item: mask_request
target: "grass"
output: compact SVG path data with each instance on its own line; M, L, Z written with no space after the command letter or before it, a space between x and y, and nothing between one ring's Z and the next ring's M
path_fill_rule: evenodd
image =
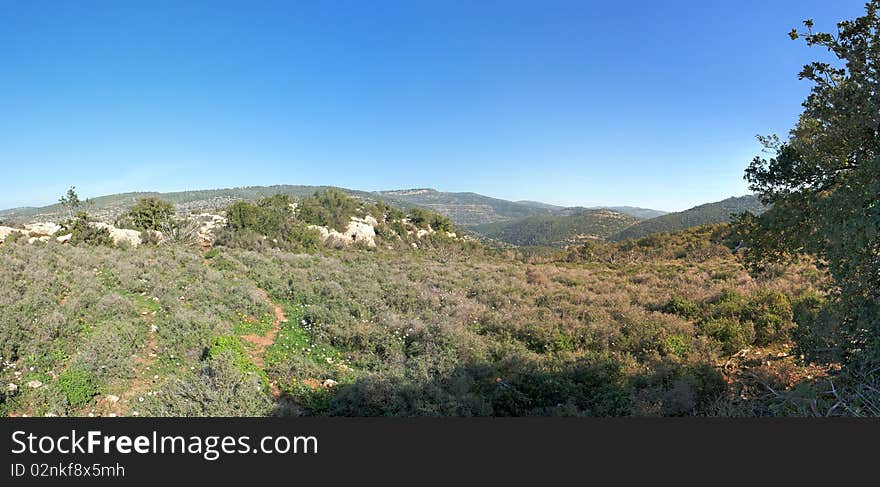
M774 406L744 371L758 372L762 365L734 358L743 348L774 354L795 350L793 341L822 318L824 275L805 260L764 275L750 275L732 252L717 241L715 230L699 230L648 242L599 245L569 250L532 251L450 247L447 241L417 249L401 246L294 253L272 248L216 247L203 254L196 248L177 245L147 246L124 250L108 247L8 244L0 251L0 352L7 365L0 369L0 381L18 384L18 391L0 396L2 414L86 414L106 394L120 395L138 382L149 401L138 408L142 415L209 415L653 415L782 414L791 409ZM820 369L790 353L760 373L783 392L798 385L784 377L818 376ZM241 336L268 337L273 327L272 305L260 289L283 308L287 319L256 362L253 356L261 350ZM747 381L748 399L726 381ZM283 397L272 399L267 384L276 383ZM26 380L41 380L43 388L25 387ZM89 375L62 381L78 371Z

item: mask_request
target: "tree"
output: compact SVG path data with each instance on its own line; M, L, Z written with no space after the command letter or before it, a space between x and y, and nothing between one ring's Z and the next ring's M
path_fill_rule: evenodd
M872 0L866 6L865 16L838 23L836 34L813 32L812 20L803 21L806 31L791 30L791 39L805 38L807 45L824 47L840 60L839 66L817 61L806 65L799 76L812 82L811 92L803 103L804 110L786 141L773 136L759 138L773 157L756 157L746 170L745 179L770 209L759 217L748 216L738 223L746 239L748 259L757 266L769 261L778 261L799 253L809 253L826 265L834 281L837 307L842 318L837 334L837 342L848 359L863 364L880 364L880 16L880 0Z
M168 224L175 213L173 205L168 202L155 197L146 197L140 199L127 213L125 219L135 228L142 231L158 231Z
M77 209L81 206L81 202L75 190L75 186L70 186L65 195L59 198L59 202L67 211L68 215L68 219L73 219L74 216Z
M328 227L341 231L345 231L358 208L358 202L340 190L332 188L302 199L299 203L297 214L298 218L305 223Z

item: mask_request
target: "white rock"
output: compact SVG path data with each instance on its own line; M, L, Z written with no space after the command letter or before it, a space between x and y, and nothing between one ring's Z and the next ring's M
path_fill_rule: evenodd
M24 225L24 228L29 231L30 236L51 236L58 232L62 228L61 225L51 222L37 222Z
M4 242L12 233L19 233L25 236L29 235L29 231L5 226L0 226L0 243Z
M104 400L111 403L115 403L119 401L120 398L118 396L110 394L110 395L105 396Z
M32 380L28 382L27 381L26 385L31 388L38 388L42 386L43 384L41 381L37 380Z
M67 234L65 235L56 237L56 241L60 243L68 243L72 237L72 234Z
M17 391L18 389L18 385L14 383L8 383L6 387L6 392L13 393Z
M141 244L141 232L134 230L117 228L109 224L101 222L93 222L91 225L97 228L105 228L109 231L110 237L115 245L118 245L124 242L129 243L132 247L136 247Z
M326 379L322 384L324 387L331 388L337 385L339 383L338 382L332 379Z
M363 243L370 247L376 247L375 237L376 237L374 225L369 222L377 222L372 216L363 219L352 217L344 232L340 232L334 229L330 229L324 226L309 225L309 228L317 229L321 233L322 239L326 242L329 240L335 240L346 246L356 243Z

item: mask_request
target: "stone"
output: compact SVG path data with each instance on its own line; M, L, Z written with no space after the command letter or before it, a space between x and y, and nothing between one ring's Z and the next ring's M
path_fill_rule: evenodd
M37 222L24 225L24 228L28 231L30 236L51 236L53 235L62 229L61 225L51 222Z

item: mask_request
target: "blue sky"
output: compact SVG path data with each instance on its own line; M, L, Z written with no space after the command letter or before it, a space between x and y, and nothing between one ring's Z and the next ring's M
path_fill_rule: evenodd
M431 187L447 191L472 191L512 200L527 199L565 205L633 205L674 211L744 193L743 169L760 149L755 134L786 133L796 119L810 85L796 78L802 64L828 54L788 39L786 32L812 16L819 31L832 29L836 21L861 15L863 0L600 2L515 1L351 2L0 1L0 166L4 174L0 208L53 203L68 185L76 185L82 197L137 190L169 191L269 184L323 184L368 190Z

